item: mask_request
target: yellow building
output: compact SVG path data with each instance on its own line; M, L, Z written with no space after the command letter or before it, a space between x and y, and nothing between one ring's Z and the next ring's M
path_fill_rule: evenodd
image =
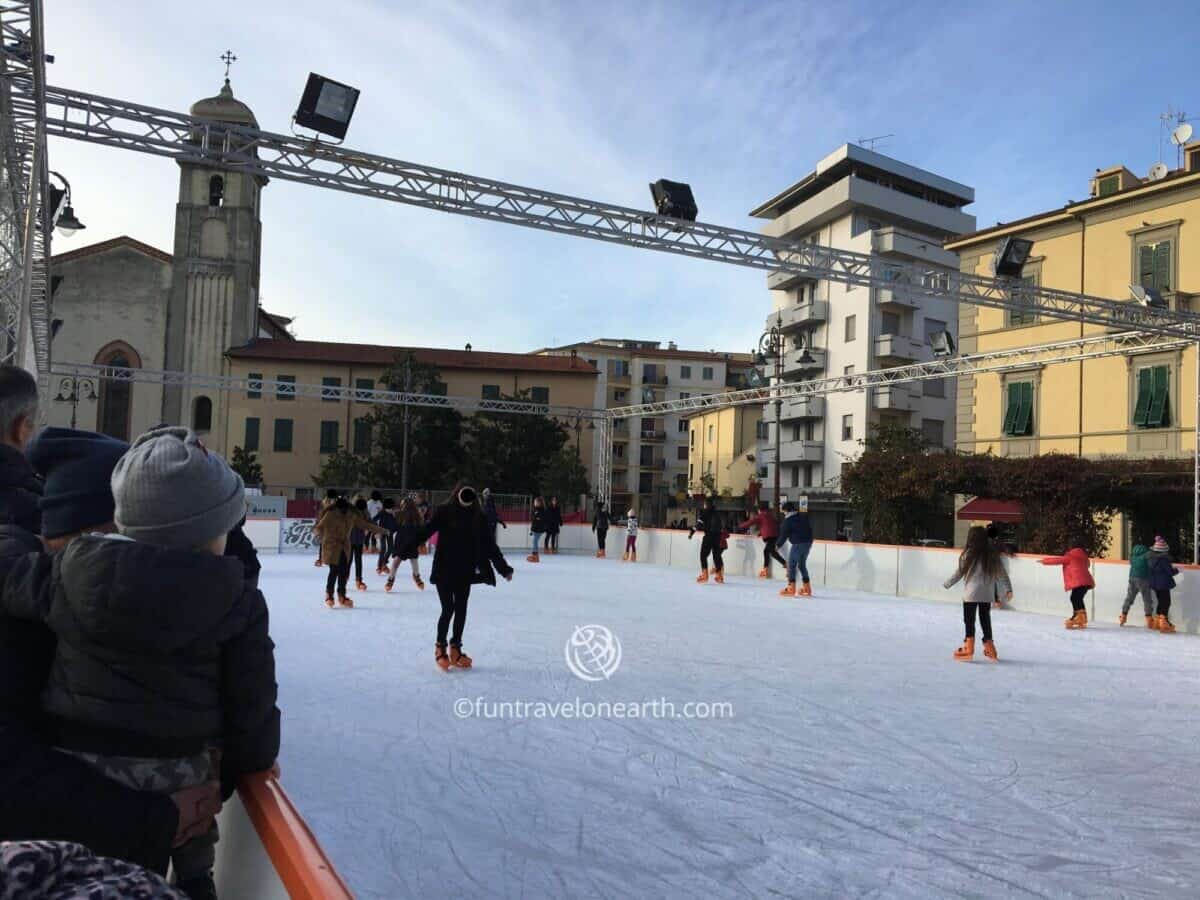
M1082 456L1181 457L1193 454L1196 407L1196 350L1188 349L1037 366L1002 374L983 374L959 379L956 446L959 450L1017 457L1055 452ZM1139 178L1123 166L1096 172L1086 200L952 239L944 247L959 254L961 271L990 276L993 253L1006 236L1017 236L1035 241L1022 278L1040 286L1133 302L1131 286L1156 289L1171 309L1200 309L1200 142L1185 147L1185 166L1156 178ZM960 351L965 354L1044 344L1103 333L1106 328L963 304L959 316ZM1124 523L1117 522L1109 554L1122 556L1127 540Z
M448 396L489 399L528 390L532 400L558 406L592 407L598 370L584 359L574 356L553 357L524 354L267 339L227 351L229 375L250 380L293 381L297 384L371 390L379 387L379 379L397 357L411 351L418 362L437 367ZM305 498L312 496L313 480L327 457L340 447L357 454L368 453L373 436L365 420L372 410L371 402L292 395L279 396L269 390L232 393L226 406L229 420L221 430L227 435L223 452L229 457L236 445L257 452L269 493ZM571 441L579 440L582 460L591 460L594 432L585 420L570 436ZM446 485L411 485L415 488L439 489ZM589 481L594 484L595 472L588 470Z
M762 406L739 406L697 414L688 420L688 482L690 493L695 494L710 489L717 495L739 497L743 495L762 464L758 457L761 438ZM712 484L705 484L710 477Z

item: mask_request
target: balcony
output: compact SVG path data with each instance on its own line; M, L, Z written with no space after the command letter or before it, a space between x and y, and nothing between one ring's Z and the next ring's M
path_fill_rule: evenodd
M665 441L666 437L665 432L657 431L642 430L640 433L641 440L644 442L654 442L656 443Z
M641 381L642 384L647 386L664 387L668 385L669 381L668 377L664 375L660 376L643 375Z
M786 400L781 404L781 420L784 421L822 418L824 416L825 400L823 396L807 396ZM774 404L768 404L768 408L773 414Z
M624 472L628 470L628 461L623 457L618 458L613 458L611 467L613 472Z
M882 387L875 388L873 394L874 404L877 409L904 412L912 412L918 408L918 397L908 385L890 385Z
M639 466L642 471L660 471L666 469L666 462L665 458L658 458L640 462Z
M768 290L788 290L796 287L803 283L814 283L812 278L789 271L782 270L769 273L767 277L767 286Z
M790 330L796 328L821 324L828 320L828 303L824 301L812 301L802 304L786 306L770 314L766 320L766 330L770 330L778 322L783 330Z
M795 350L789 351L785 354L784 367L785 372L824 372L826 364L826 350L810 348L806 350ZM809 361L803 361L806 353L810 357Z
M811 463L818 464L822 462L823 454L823 440L809 440L801 439L799 440L782 440L781 445L781 460L784 465L791 463Z
M615 373L610 370L607 374L607 381L609 385L616 386L629 386L632 382L631 374L627 371L623 373Z
M925 349L922 343L917 341L912 338L900 335L880 335L875 342L875 350L876 356L880 362L885 363L891 362L904 363L919 361L925 354Z
M913 310L919 306L919 297L910 291L885 288L875 288L873 292L876 304L883 308L896 311Z

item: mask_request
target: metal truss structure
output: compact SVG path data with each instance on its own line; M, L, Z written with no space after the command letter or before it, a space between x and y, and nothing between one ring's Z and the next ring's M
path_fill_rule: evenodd
M77 363L53 363L50 369L50 377L69 378L89 377L94 379L165 385L182 385L225 391L255 391L281 397L310 397L329 400L450 409L466 413L491 412L510 414L527 414L586 420L602 420L608 418L608 411L603 409L545 404L521 400L494 400L352 387L305 384L268 379L255 379L197 374L178 371L131 368L119 368Z
M49 187L45 127L45 65L41 1L0 0L0 197L0 363L16 363L44 374L49 363L48 271L50 216L47 199Z

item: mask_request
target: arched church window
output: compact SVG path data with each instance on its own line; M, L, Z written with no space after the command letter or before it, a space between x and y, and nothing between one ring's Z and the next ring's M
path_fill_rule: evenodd
M210 431L212 424L212 403L211 399L205 396L199 396L194 400L193 411L192 430L198 433Z
M132 404L132 369L141 368L140 357L133 348L122 342L115 342L101 349L96 358L96 364L102 366L99 388L99 402L97 414L97 430L104 434L126 441L130 440Z
M223 204L225 183L222 175L214 175L210 177L209 186L209 207L221 207Z

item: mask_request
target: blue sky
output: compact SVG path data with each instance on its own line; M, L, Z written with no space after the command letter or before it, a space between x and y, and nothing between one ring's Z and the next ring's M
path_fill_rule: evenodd
M1159 115L1170 104L1200 114L1195 68L1200 7L1194 2L1121 3L1043 2L636 3L354 2L207 0L193 19L184 3L54 1L46 14L51 83L180 110L221 87L221 51L234 49L233 87L268 130L285 132L310 69L355 85L363 91L346 144L389 156L647 209L647 182L663 176L692 183L703 221L757 228L746 212L812 170L818 159L848 140L894 132L880 151L975 187L980 228L1085 197L1093 169L1123 163L1141 175L1158 159ZM552 235L276 181L264 192L262 302L271 311L293 315L301 338L519 351L601 336L659 339L695 349L746 350L756 341L770 304L761 272ZM163 159L55 139L50 162L72 181L76 212L89 226L80 244L125 233L170 251L178 167Z

